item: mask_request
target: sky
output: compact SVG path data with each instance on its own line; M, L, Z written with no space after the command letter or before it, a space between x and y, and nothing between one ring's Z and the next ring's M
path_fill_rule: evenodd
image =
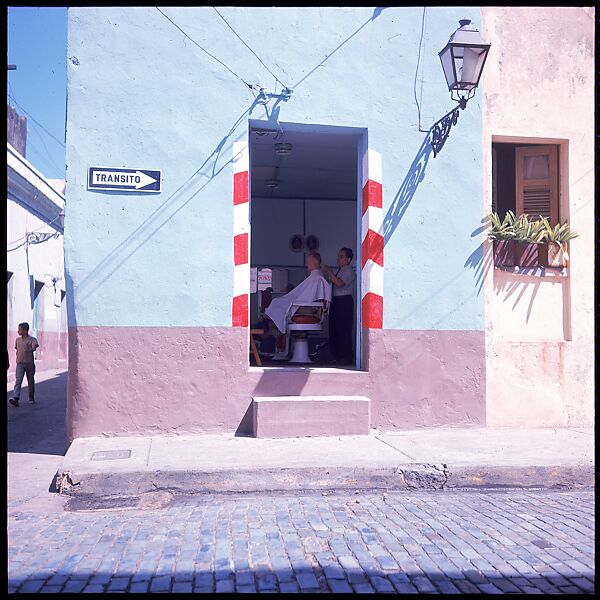
M66 69L67 19L67 7L34 7L8 6L8 49L7 63L18 66L16 70L7 70L7 103L13 105L21 116L27 117L27 138L26 159L48 179L65 179Z

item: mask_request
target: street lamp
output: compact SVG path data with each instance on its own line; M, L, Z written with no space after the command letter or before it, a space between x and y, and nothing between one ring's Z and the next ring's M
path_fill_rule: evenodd
M460 108L464 109L468 100L473 96L478 85L491 44L484 41L478 30L473 27L469 19L463 19L459 21L460 26L453 34L444 48L439 54L444 73L452 99L458 101Z
M459 109L464 109L469 99L473 97L480 80L483 69L491 44L485 42L479 32L467 18L459 21L460 27L453 33L448 42L439 55L446 80L452 99L458 102L458 106L433 125L431 143L435 157L447 139L451 127L456 124L459 114Z

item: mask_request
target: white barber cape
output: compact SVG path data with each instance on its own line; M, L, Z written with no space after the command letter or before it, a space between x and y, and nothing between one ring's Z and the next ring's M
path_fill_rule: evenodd
M299 285L283 296L274 298L266 309L265 312L273 321L280 332L285 333L286 329L286 316L293 302L312 302L324 299L331 303L332 293L331 285L325 278L321 269L317 269L310 272L309 276ZM297 311L299 307L294 307L291 316Z

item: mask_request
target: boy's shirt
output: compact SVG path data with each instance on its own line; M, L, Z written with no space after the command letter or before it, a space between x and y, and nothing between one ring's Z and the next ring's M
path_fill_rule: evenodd
M35 337L29 335L24 338L18 337L15 342L16 356L17 363L34 363L34 357L33 352L39 347L39 343Z

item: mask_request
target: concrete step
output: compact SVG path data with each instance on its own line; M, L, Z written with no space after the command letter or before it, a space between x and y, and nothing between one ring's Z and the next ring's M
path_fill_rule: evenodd
M363 396L282 396L278 397L256 397L252 398L253 418L253 435L257 438L281 438L350 435L368 435L370 430L370 399Z

